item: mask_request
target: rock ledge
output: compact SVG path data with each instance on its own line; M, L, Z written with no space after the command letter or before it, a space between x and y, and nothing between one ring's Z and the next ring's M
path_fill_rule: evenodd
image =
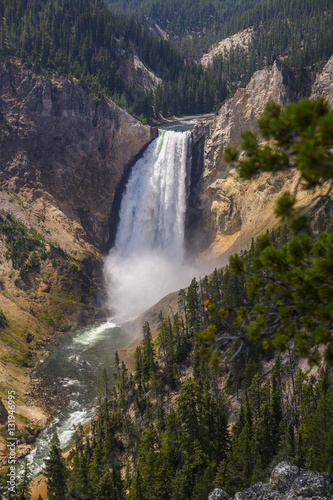
M272 471L269 483L258 483L243 491L235 494L234 500L329 500L333 500L333 478L330 474L311 471L301 469L294 465L286 462L281 462ZM231 500L230 496L222 490L217 488L208 496L208 500Z

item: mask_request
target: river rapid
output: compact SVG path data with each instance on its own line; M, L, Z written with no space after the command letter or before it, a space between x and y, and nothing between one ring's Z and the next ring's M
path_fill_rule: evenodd
M132 338L126 329L115 325L111 320L96 326L87 327L73 334L67 333L59 339L56 344L48 346L49 356L37 366L36 376L42 378L44 386L62 386L70 395L69 401L61 410L59 414L46 429L44 429L36 441L34 450L27 456L33 476L39 474L43 467L44 459L48 457L51 437L56 430L63 450L69 446L73 440L77 428L91 419L94 414L94 406L100 384L102 370L106 368L111 385L113 380L115 352L125 347Z

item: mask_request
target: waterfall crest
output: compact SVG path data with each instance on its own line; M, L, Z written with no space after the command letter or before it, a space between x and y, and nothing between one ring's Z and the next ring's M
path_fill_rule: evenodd
M144 154L135 164L131 173L121 202L120 217L115 244L105 262L105 272L109 285L109 299L111 309L122 319L133 317L150 307L166 294L188 284L188 280L193 276L193 270L184 265L184 232L186 209L186 203L191 136L191 132L160 131L159 136L149 145Z

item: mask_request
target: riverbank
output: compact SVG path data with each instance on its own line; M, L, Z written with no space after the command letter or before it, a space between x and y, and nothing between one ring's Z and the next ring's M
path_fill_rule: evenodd
M8 458L9 454L7 445L9 436L7 427L9 407L7 397L8 390L15 395L15 417L16 459L20 460L27 456L35 447L36 440L50 423L60 415L64 407L70 402L72 394L72 388L58 378L51 380L42 376L42 368L50 355L49 349L59 344L65 336L75 335L76 329L65 332L58 331L52 336L46 337L38 351L34 351L34 358L38 360L33 368L25 368L0 360L0 378L2 387L7 387L7 394L3 389L1 393L4 410L0 428L0 474L8 464Z
M31 444L32 452L28 457L31 471L34 476L39 476L45 460L49 454L50 442L54 432L58 434L62 448L68 453L75 438L76 431L80 425L90 426L90 420L94 417L96 410L96 399L100 393L101 377L104 367L107 371L110 385L113 386L113 363L116 351L119 351L128 344L130 340L128 332L122 330L111 321L89 327L84 327L74 332L70 332L58 338L56 342L48 347L49 355L36 369L35 374L39 380L39 392L49 405L53 402L58 403L50 417L44 423L44 428L38 435L37 439Z

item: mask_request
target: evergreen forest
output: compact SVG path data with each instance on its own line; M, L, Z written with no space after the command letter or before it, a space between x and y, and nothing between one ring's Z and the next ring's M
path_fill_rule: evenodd
M289 347L283 355L276 356L276 350L246 340L242 350L235 356L240 341L232 341L226 355L228 363L211 363L211 353L200 354L199 339L195 344L195 333L213 324L220 329L224 326L230 337L235 331L233 314L220 318L207 303L212 302L219 308L235 310L247 300L245 277L236 276L228 266L200 280L193 279L187 290L180 290L178 297L179 310L171 318L160 314L157 334L154 339L148 322L143 325L143 341L135 349L135 368L132 374L116 353L112 370L102 372L96 416L88 429L78 428L75 445L66 461L62 457L58 438L54 434L50 457L45 464L49 498L60 499L205 499L214 487L220 487L231 495L259 481L266 481L274 465L285 459L303 468L333 472L333 386L331 369L327 366L316 370L308 378L298 366L299 358ZM284 226L269 235L275 247L280 248L290 240L290 231ZM246 263L260 255L255 241L242 256ZM315 224L325 224L327 209L323 206ZM232 417L235 407L237 418Z
M300 95L306 95L313 73L333 54L332 6L330 0L289 0L282 3L277 0L254 0L250 2L200 1L195 9L191 2L170 1L166 2L109 2L109 6L102 0L55 0L18 0L7 2L1 0L0 5L0 53L9 63L12 57L20 58L23 63L33 64L37 70L58 74L79 80L86 89L101 99L110 97L144 120L171 115L207 113L218 110L222 102L234 92L238 86L247 84L253 73L279 59L294 69L297 77L295 86ZM230 52L216 56L206 69L199 62L200 55L214 43L247 28L253 29L253 38L247 50L236 45ZM139 57L146 67L163 80L156 88L146 89L127 81L121 68L125 61L132 61L134 56ZM157 23L170 30L170 37L158 36L152 28Z

